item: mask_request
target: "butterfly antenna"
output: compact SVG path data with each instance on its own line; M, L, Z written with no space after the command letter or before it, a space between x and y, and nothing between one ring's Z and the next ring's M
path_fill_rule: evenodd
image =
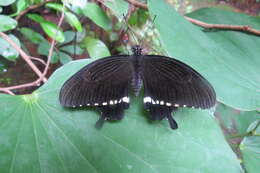
M129 17L124 15L123 13L123 15L125 24L126 24L127 27L126 34L128 30L129 30L135 43L135 44L139 44L139 42L137 38L136 39L136 35L138 35L130 25L128 25L128 21L127 23Z
M150 29L151 31L154 26L156 17L158 16L154 15L152 21L148 27L147 31L148 30L149 31ZM158 52L156 49L151 46L150 49L154 52ZM145 32L145 34L147 33L149 32Z

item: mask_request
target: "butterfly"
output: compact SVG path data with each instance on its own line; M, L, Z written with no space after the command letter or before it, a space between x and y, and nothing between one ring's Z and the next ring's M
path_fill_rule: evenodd
M205 78L189 66L175 59L169 57L156 55L143 55L141 46L137 45L132 47L133 55L119 55L106 57L95 61L85 66L66 81L61 88L59 96L60 103L65 107L81 107L86 106L95 107L102 113L96 124L96 128L101 128L106 120L120 120L123 118L125 109L129 109L130 100L129 95L130 89L133 89L135 95L138 95L143 85L144 89L144 96L143 101L144 107L149 113L151 120L160 120L167 118L170 126L173 130L178 128L177 122L172 118L172 112L176 111L179 107L185 107L207 109L213 107L216 102L216 95L213 87Z

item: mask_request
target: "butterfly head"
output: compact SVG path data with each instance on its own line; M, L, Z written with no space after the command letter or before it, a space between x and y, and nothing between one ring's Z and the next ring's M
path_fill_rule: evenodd
M142 55L142 49L140 45L136 45L132 46L132 51L134 55L138 56Z

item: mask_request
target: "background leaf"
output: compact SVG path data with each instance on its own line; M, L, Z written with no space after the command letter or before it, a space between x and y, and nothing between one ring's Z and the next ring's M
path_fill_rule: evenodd
M217 114L219 117L221 122L226 129L236 134L245 134L250 124L257 120L260 120L260 115L256 112L258 111L241 111L235 110L222 104L219 104L217 107L215 114Z
M3 32L13 29L17 26L17 24L16 20L15 20L8 16L4 15L0 15L0 20L1 22L0 27L0 31Z
M59 58L61 63L64 64L68 63L68 62L72 61L72 59L68 54L61 52L59 52Z
M100 40L96 39L92 37L86 37L84 41L84 48L85 46L90 56L91 57L95 59L97 58L110 56L110 54L109 50L104 43Z
M14 0L0 0L0 6L7 6L13 3L14 2L16 1Z
M77 45L67 45L69 46L65 46L60 49L63 50L71 54L74 54L79 55L83 53L84 51L84 49L82 49Z
M92 21L105 30L110 30L112 26L111 23L110 19L108 18L106 14L97 4L93 3L87 3L85 7L83 8L85 9L82 9L84 15L91 19Z
M18 58L19 54L9 43L0 37L0 55L1 55L7 59L11 61L15 61ZM15 42L18 47L20 47L20 42L14 35L10 34L11 35L8 35L11 40Z
M59 42L61 43L65 41L65 38L63 33L61 29L60 28L59 29L57 25L51 22L47 21L43 22L40 23L40 24L43 29L47 35Z
M61 29L55 24L51 22L46 20L41 16L37 14L27 14L28 17L32 20L40 24L45 33L50 37L61 43L65 41L65 38L63 33Z
M76 28L77 30L77 31L81 32L82 31L82 27L80 22L77 17L77 16L67 10L62 4L56 3L47 3L45 6L56 10L60 12L64 12L65 16L65 17L67 21L71 26Z
M76 33L72 31L66 31L65 33L64 31L65 40L63 44L68 43L72 41L73 41L74 37L75 37Z
M24 0L18 0L16 3L16 12L10 16L13 16L11 17L19 15L22 11L26 9L30 4L28 1Z
M124 19L123 16L124 15L126 15L128 11L128 7L129 5L126 1L122 0L113 0L111 1L104 1L104 5L105 5L109 8L110 8L112 12L116 15L119 20L122 21Z
M36 32L29 28L23 27L22 29L21 27L19 31L28 39L33 43L35 44L39 44L43 41L45 40L43 36L37 32Z
M218 102L219 101L229 106L242 110L254 110L260 107L260 76L260 60L258 56L260 49L258 46L260 41L258 37L239 32L231 31L205 32L200 28L191 24L178 14L173 8L162 1L148 0L150 13L156 16L155 24L161 36L163 44L169 55L178 59L190 65L206 77L213 85L217 93ZM214 9L202 9L188 15L209 23L224 23L243 24L245 23L256 28L260 28L259 25L258 18L254 17L250 17L242 14Z
M240 148L241 150L244 163L245 166L248 173L253 173L258 172L259 167L260 163L260 125L259 127L260 120L258 120L251 124L251 128L256 128L256 129L253 135L255 136L248 136L244 138L240 145ZM258 126L257 128L256 125Z
M41 23L46 21L43 17L37 14L27 14L26 16L30 19L38 23Z
M75 29L79 32L82 32L82 27L80 22L77 17L77 16L70 12L65 12L65 15L66 19L71 26L77 28Z

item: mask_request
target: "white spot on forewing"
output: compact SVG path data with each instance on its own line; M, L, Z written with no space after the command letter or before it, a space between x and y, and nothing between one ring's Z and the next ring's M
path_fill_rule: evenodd
M94 106L98 106L100 104L96 103L95 102Z
M154 100L152 98L152 104L156 104Z
M164 105L164 101L160 101L160 105Z
M109 103L111 105L113 105L114 103L111 99Z
M117 104L119 102L116 100L114 100L114 104Z
M121 103L122 102L121 98L118 103Z
M103 102L102 105L106 106L108 103L107 102Z
M156 104L159 104L159 100L156 100Z
M179 104L174 104L175 107L179 107Z
M88 106L90 106L89 102L87 105Z
M123 97L122 100L123 102L128 103L129 103L130 99L129 101L129 97Z
M152 98L150 97L144 97L143 101L145 102L143 103L151 103L152 102Z
M80 107L82 107L81 103L79 106Z
M166 102L166 106L171 106L171 103Z
M187 105L183 105L183 107L187 107Z

